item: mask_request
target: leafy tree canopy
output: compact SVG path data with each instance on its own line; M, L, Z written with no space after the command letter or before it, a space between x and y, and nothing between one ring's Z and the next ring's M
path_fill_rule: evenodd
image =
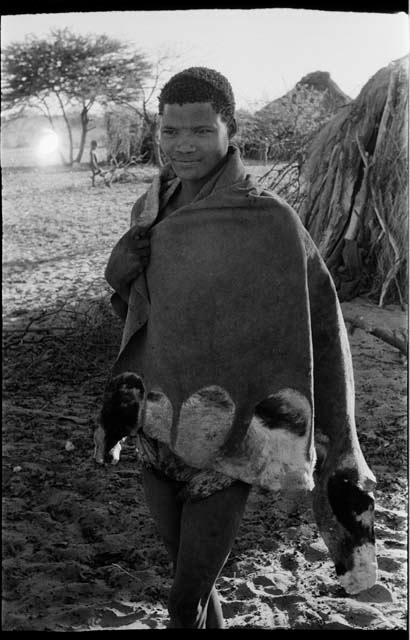
M88 122L88 112L96 102L104 102L108 95L131 95L137 99L140 93L142 81L151 74L151 65L142 53L130 49L127 45L105 35L77 35L67 29L51 30L49 38L29 36L23 41L10 44L4 50L2 56L3 78L3 106L8 109L24 106L39 107L52 123L53 112L58 108L66 121L70 146L70 154L72 162L72 137L67 112L67 108L80 107L83 126L83 139L79 147L83 148Z
M51 36L45 40L30 35L22 42L14 42L3 50L3 72L5 76L5 85L3 91L3 100L7 107L31 98L41 98L50 93L65 94L66 97L83 101L105 96L108 91L114 88L123 89L137 89L142 79L150 72L150 65L142 54L129 52L126 45L105 35L77 35L65 29L51 31Z

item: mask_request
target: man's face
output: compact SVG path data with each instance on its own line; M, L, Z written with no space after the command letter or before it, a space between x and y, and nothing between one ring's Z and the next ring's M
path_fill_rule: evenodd
M229 142L228 126L215 111L211 104L206 102L202 103L166 104L161 117L160 130L160 141L161 147L171 164L177 176L184 182L200 182L210 174L227 154Z

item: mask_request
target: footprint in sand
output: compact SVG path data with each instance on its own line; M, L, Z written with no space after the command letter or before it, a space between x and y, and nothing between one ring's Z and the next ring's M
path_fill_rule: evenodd
M395 559L395 558L383 556L378 556L378 567L380 571L385 571L389 573L393 573L401 569L404 563L406 563L406 558Z

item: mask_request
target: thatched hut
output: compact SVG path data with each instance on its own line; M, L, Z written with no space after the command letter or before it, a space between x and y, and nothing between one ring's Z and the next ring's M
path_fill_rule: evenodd
M302 171L306 184L306 197L299 211L302 220L318 246L335 280L342 301L364 293L381 304L407 300L408 144L408 58L404 57L381 69L369 80L355 100L340 109L339 113L326 124L312 142Z

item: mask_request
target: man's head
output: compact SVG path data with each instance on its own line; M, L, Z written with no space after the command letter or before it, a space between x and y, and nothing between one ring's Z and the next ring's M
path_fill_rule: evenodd
M217 71L202 67L192 67L173 76L164 86L159 97L159 113L161 117L160 138L162 148L181 180L194 181L201 181L214 171L226 156L230 140L236 132L236 124L234 116L235 104L232 88L227 79Z
M228 80L221 74L215 70L202 67L192 67L178 73L171 78L163 87L159 97L159 115L163 115L165 105L179 104L180 105L196 103L210 103L215 113L220 115L222 120L227 124L230 138L236 133L236 126L234 118L235 110L235 101L232 88Z
M96 140L92 140L91 143L91 148L93 149L97 148L97 142Z

